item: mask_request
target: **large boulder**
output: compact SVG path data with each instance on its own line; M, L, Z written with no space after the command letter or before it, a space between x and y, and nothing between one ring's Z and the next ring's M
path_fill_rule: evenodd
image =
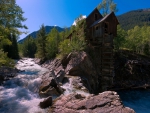
M58 82L55 77L54 71L50 71L52 72L46 73L42 76L42 81L41 85L39 89L39 95L42 97L54 96L58 96L63 93L64 89L60 87L59 83Z
M59 83L60 84L61 84L64 78L65 74L64 69L61 63L61 60L59 59L55 59L53 60L49 60L42 64L42 67L49 69L49 72L46 73L42 75L42 81L39 91L40 96L43 97L54 96L58 96L63 93L64 89L60 87Z
M82 80L82 82L87 89L88 89L90 93L94 93L99 89L98 85L99 87L99 73L97 73L97 72L94 65L93 64L91 60L89 55L85 52L83 51L81 52L71 53L66 57L65 58L64 60L63 58L63 63L66 65L63 67L67 67L65 69L65 73L68 75L76 76L80 76Z
M52 105L52 97L51 96L45 99L43 100L45 101L40 102L39 106L43 109L44 109Z
M79 94L61 95L60 97L53 101L53 105L49 108L49 113L117 113L135 113L135 111L129 108L124 106L120 99L118 94L116 92L110 91L105 91L107 92L99 93L99 95L91 95L87 97L83 95Z
M65 75L64 69L60 59L53 59L55 60L50 60L46 61L43 65L42 63L42 67L46 68L50 70L46 75L45 77L45 75L41 78L45 79L49 78L49 76L52 72L53 71L54 72L52 77L54 77L57 81L58 82L62 83L60 82L62 82Z

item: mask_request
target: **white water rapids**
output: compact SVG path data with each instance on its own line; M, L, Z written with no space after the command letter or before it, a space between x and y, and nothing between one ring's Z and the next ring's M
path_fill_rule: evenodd
M18 69L23 71L17 74L19 75L7 81L6 80L2 86L0 86L0 113L45 113L46 111L46 109L42 109L39 107L39 103L45 99L43 98L41 99L38 94L39 88L40 85L42 80L41 77L45 72L49 71L48 69L44 68L43 68L37 64L35 64L34 60L30 58L23 58L17 62L16 67ZM60 86L67 90L64 92L64 96L65 95L72 93L78 93L83 94L88 97L89 93L79 90L74 88L72 84L73 77L70 77L68 82Z
M18 73L18 75L10 80L6 81L5 82L1 87L0 85L0 113L44 113L45 111L39 108L41 107L37 106L39 105L39 102L43 101L38 95L38 89L41 82L41 75L47 71L48 71L47 69L43 68L38 65L34 63L33 59L27 58L26 60L25 58L23 59L18 61L16 67L17 68L21 70L25 70L24 72Z

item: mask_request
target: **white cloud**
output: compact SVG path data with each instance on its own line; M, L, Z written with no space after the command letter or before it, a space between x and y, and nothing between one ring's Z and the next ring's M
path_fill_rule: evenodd
M79 17L79 20L81 20L87 17L86 16L86 15L81 16L83 17ZM72 25L75 25L75 27L78 20L77 19L75 20L74 21Z

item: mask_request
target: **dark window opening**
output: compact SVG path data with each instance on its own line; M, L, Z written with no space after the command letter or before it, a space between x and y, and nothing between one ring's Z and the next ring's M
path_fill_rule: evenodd
M97 25L96 30L98 30L98 26Z
M95 20L99 19L98 18L96 13L95 16Z
M105 23L105 33L108 33L108 23Z

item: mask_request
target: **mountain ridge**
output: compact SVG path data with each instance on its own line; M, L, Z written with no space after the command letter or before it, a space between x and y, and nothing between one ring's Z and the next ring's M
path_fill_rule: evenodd
M61 32L65 30L65 28L62 28L58 26L45 26L45 30L47 35L53 28L55 28L59 31L57 32ZM25 39L29 36L33 37L35 39L38 33L38 32L40 29L36 31L34 31L26 36L26 37L18 41L18 43L23 43Z
M147 9L142 9L134 10L127 12L121 15L117 16L119 22L122 28L125 30L133 29L136 25L141 26L139 27L146 25L150 25L150 8L145 8Z

